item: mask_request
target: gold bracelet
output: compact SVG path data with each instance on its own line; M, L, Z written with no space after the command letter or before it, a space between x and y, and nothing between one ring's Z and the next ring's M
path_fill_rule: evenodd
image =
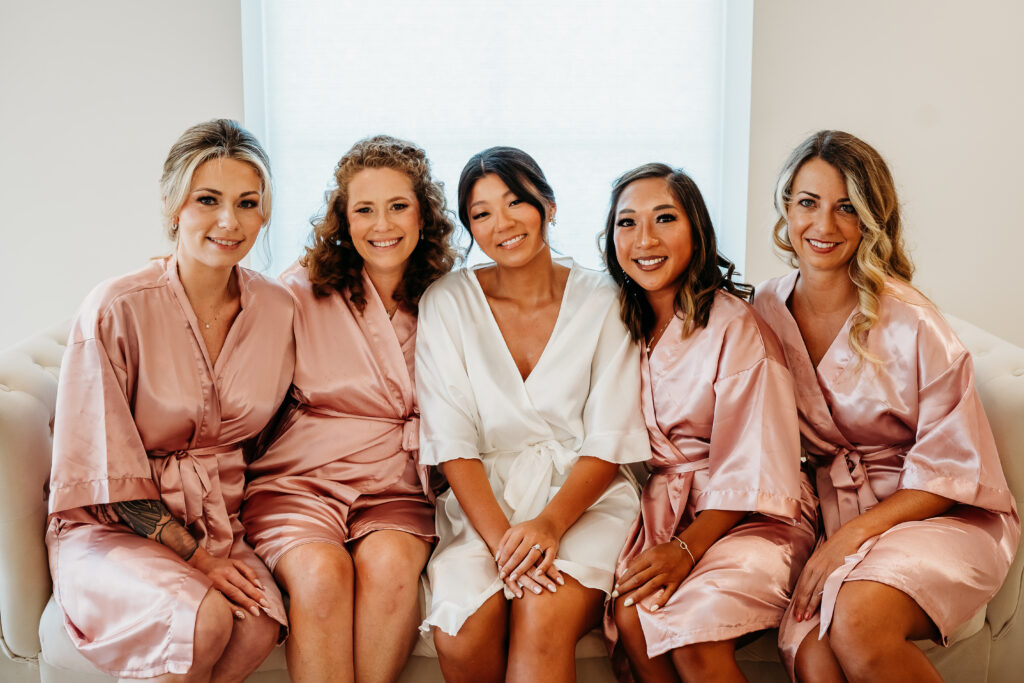
M691 560L691 568L696 565L696 561L692 553L685 542L676 535L672 536L672 540L676 541L683 550L684 550Z

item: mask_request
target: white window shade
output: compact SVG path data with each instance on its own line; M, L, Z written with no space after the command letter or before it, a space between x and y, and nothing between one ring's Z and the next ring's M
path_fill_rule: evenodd
M459 173L470 155L496 144L523 148L538 160L555 191L559 221L550 238L554 249L594 268L602 263L595 243L606 215L610 185L620 173L652 160L684 167L698 182L716 220L722 216L726 150L727 92L727 11L745 2L559 2L528 0L502 4L456 0L420 3L379 0L372 2L307 2L246 2L243 6L247 123L267 145L275 176L275 199L268 264L257 254L254 265L275 276L300 255L310 230L310 218L322 211L336 161L357 139L382 132L411 140L428 151L436 176L445 183L453 212ZM723 250L733 260L742 261L745 209L734 226L718 226ZM745 167L737 175L744 184L729 201L745 204ZM471 263L485 258L473 253Z

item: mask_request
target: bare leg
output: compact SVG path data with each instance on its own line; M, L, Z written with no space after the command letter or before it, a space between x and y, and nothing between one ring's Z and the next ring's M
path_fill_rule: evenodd
M501 591L487 599L474 614L469 617L455 636L451 636L434 627L433 634L442 673L447 683L500 683L505 680L507 655L508 602Z
M196 619L192 666L187 674L167 674L145 679L157 683L206 683L211 680L211 673L227 647L233 628L233 609L228 601L216 589L210 588L200 604ZM130 679L119 679L126 682Z
M536 595L524 590L524 598L512 601L510 619L509 662L507 680L512 683L538 681L576 683L575 648L577 641L596 625L601 617L604 595L602 591L587 588L571 577L563 574L566 583L554 593L546 591Z
M852 581L844 584L838 594L833 622L830 629L832 648L847 678L851 682L871 681L876 683L909 681L942 683L941 677L921 649L911 641L937 637L938 631L930 619L917 603L906 594L890 586L871 581Z
M290 598L289 615L291 633L286 643L286 652L290 677L296 683L309 683L327 681L354 681L353 650L353 563L348 551L334 544L317 542L297 546L283 555L275 567L275 576Z
M419 597L419 578L431 551L431 546L427 541L406 532L382 529L357 540L352 550L355 572L355 663L356 679L362 683L389 683L397 680L415 643L420 616Z
M746 679L735 660L736 640L725 640L696 643L678 648L672 651L672 660L683 681L687 683L703 682L712 683L746 683Z
M250 614L244 620L236 620L228 643L214 669L210 679L211 683L241 683L256 670L274 648L280 632L280 624L265 614L256 617Z
M635 678L644 683L676 683L680 680L670 657L665 654L648 659L646 639L639 620L636 607L623 607L624 597L620 597L615 603L615 621L618 628L620 641L630 662L630 666Z
M846 679L830 644L830 636L826 635L823 639L818 640L818 631L816 627L806 635L798 649L795 661L795 668L798 681L805 683L846 683Z

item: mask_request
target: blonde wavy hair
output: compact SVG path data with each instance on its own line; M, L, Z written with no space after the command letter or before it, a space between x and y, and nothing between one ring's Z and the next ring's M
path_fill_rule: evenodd
M867 143L853 135L842 131L823 130L814 134L797 146L784 163L776 184L774 202L778 217L773 230L773 243L792 267L799 266L795 251L789 239L787 213L790 202L794 177L807 161L818 158L833 166L844 178L848 195L860 222L861 239L856 253L848 265L850 278L858 289L858 309L849 333L850 344L860 358L876 364L880 360L866 348L868 330L878 321L879 300L884 290L887 276L910 284L915 269L906 249L897 194L890 170L881 155Z

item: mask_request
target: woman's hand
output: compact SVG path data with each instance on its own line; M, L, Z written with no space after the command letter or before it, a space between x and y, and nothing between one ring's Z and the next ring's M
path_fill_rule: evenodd
M655 594L650 610L654 612L667 602L694 567L690 554L685 551L677 541L673 540L652 547L641 553L629 563L626 570L616 585L615 590L618 596L625 596L624 606L628 607L639 602L650 595Z
M189 561L190 565L206 574L211 580L215 588L237 607L241 608L234 611L235 618L244 619L246 609L255 616L260 616L260 607L269 609L270 605L263 592L264 588L254 570L242 561L225 558L218 558L199 547Z
M542 514L537 517L510 527L503 536L498 546L495 558L499 571L499 577L508 583L519 584L535 593L540 593L545 587L552 592L557 592L556 583L564 586L564 580L559 572L554 566L561 535L553 522Z
M819 545L814 551L805 565L794 589L792 599L793 613L798 622L810 619L820 606L825 581L837 568L844 564L846 557L856 552L862 543L855 534L850 532L848 526L843 526L833 536Z

